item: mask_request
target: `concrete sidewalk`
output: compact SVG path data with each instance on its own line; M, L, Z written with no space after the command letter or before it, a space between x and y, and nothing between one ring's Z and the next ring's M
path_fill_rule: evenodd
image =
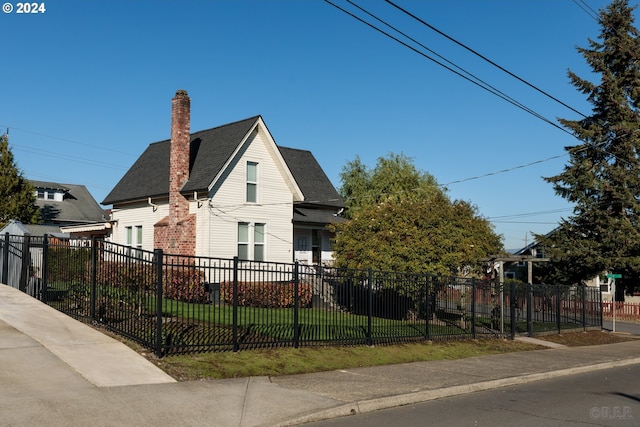
M286 426L374 410L582 372L640 363L640 340L604 346L569 348L556 348L451 361L422 362L370 368L362 368L284 377L257 377L222 380L176 382L128 347L68 317L14 289L0 284L0 380L2 395L0 402L0 427L39 424L50 426L161 426L168 425L195 426Z

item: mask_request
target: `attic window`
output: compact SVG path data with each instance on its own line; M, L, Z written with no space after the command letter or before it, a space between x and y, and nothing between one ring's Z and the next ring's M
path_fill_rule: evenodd
M257 197L258 175L258 163L249 161L248 160L246 168L246 203L257 203Z
M37 189L36 194L38 199L47 200L55 200L55 192L51 190Z

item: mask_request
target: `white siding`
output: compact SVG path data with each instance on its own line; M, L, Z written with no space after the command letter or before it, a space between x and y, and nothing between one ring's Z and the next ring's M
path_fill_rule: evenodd
M197 222L198 255L214 257L229 258L237 255L237 224L241 222L266 224L265 235L265 255L266 261L293 262L293 243L292 208L293 196L273 152L275 148L261 130L258 134L252 136L230 165L222 184L213 188L210 193L210 202L205 201ZM258 202L254 204L246 203L246 161L258 162Z
M142 226L142 249L148 251L154 251L154 225L160 220L168 215L168 200L161 202L154 201L155 208L146 202L141 202L115 206L112 212L112 218L117 221L113 227L111 241L120 244L126 244L126 227Z

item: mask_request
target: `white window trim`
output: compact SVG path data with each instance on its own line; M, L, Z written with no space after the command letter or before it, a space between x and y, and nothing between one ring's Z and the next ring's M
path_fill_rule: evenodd
M124 226L124 239L125 245L137 251L142 250L143 246L143 225L133 225L129 226Z
M259 185L260 177L260 163L256 161L252 160L247 160L245 164L245 199L246 203L255 204L259 203L260 197ZM248 176L249 172L249 164L255 165L255 181L250 181ZM255 186L255 201L249 201L249 193L248 189L250 185Z
M240 245L246 245L247 249L247 255L246 259L240 257L241 260L256 261L267 261L267 236L268 232L267 230L268 226L266 222L250 222L242 221L237 223L237 231L236 253L239 258L240 256ZM239 232L241 224L247 224L247 241L241 241ZM256 225L263 225L263 238L262 242L256 242ZM263 256L261 260L256 260L255 258L257 246L262 246L262 254Z

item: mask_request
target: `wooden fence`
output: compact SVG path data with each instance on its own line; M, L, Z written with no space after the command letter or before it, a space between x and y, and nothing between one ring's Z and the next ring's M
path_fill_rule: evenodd
M640 303L616 302L615 305L615 315L616 319L623 320L640 320ZM614 303L611 301L602 301L602 307L603 317L606 319L612 319L614 314Z

